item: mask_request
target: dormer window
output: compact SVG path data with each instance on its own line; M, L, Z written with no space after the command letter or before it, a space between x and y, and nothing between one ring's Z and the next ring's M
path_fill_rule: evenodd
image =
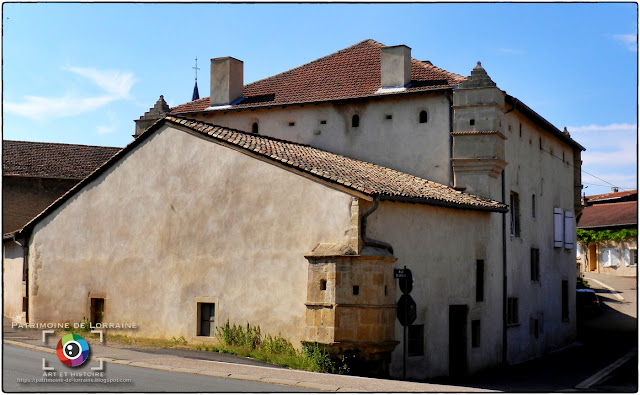
M259 130L259 127L257 122L254 122L252 125L252 133L257 134L258 134Z
M360 119L359 115L355 114L352 116L351 125L354 129L355 128L359 127Z
M423 110L419 112L419 123L427 123L428 119L428 116L427 111Z

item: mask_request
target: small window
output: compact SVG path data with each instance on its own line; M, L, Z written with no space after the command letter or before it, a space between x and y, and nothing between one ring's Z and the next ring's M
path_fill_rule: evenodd
M359 286L357 285L353 285L353 295L355 296L359 295Z
M543 148L542 142L542 138L540 136L539 139L539 149L542 150Z
M541 330L540 320L536 318L532 317L530 319L530 332L533 337L537 339L539 337Z
M392 115L391 114L387 114L386 116L385 114L385 118L386 120L390 120L392 119Z
M408 328L408 357L419 356L424 356L424 325L409 325Z
M540 253L538 248L531 248L530 255L530 273L531 281L536 282L540 282L540 274L539 261Z
M518 311L518 298L508 298L507 301L507 325L515 325L519 324Z
M388 288L386 284L384 287L384 295L387 296L388 296Z
M561 300L562 304L561 307L561 317L563 321L568 321L569 319L569 306L568 281L566 280L562 280L561 287Z
M427 123L428 121L428 115L427 111L423 110L419 112L419 123Z
M288 126L291 127L295 126L295 122L290 122L289 121Z
M472 348L476 348L480 347L481 335L481 331L480 320L472 320L471 323L471 337Z
M516 237L520 237L520 231L519 208L519 195L515 192L510 192L510 206L511 222L510 226L511 232L511 236Z
M536 218L536 198L535 194L532 194L531 206L532 208L532 218Z
M476 263L476 302L482 302L484 298L484 260L477 260Z
M470 119L469 124L470 125L472 126L475 125L475 119Z
M632 248L625 250L625 262L626 266L637 266L638 261L638 257L637 248Z
M522 125L520 122L519 127L519 137L522 137Z
M325 291L327 288L327 280L323 280L325 279L321 280L320 281L320 289L321 291Z
M252 133L257 134L259 133L259 127L257 122L254 122L252 125Z
M511 132L512 131L512 127L510 123L508 126L508 131Z
M198 303L199 322L198 331L198 336L202 336L213 337L215 334L215 303Z
M327 124L327 121L326 120L322 120L321 119L320 124L323 124L321 125Z
M26 312L28 308L28 299L25 297L23 297L22 300L22 312Z
M351 125L354 129L355 128L359 127L360 122L360 118L359 115L355 114L352 117Z
M617 248L605 248L601 250L600 257L600 261L604 267L618 267L620 263L620 254Z

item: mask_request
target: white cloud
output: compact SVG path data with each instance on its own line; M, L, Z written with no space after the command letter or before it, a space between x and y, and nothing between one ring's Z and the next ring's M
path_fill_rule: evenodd
M615 34L617 35L613 35L613 38L618 41L622 43L626 46L628 50L633 52L637 52L638 47L637 46L637 35L635 34Z
M619 123L614 123L607 125L597 125L593 124L584 126L576 126L566 127L570 133L578 132L576 133L587 132L627 132L631 131L633 132L637 132L637 124Z
M23 102L4 102L4 108L7 112L33 119L39 120L74 116L99 109L116 100L130 99L130 91L136 81L132 73L107 70L99 70L92 68L80 68L70 67L65 69L89 79L105 92L101 95L90 97L82 97L69 93L59 97L24 96Z

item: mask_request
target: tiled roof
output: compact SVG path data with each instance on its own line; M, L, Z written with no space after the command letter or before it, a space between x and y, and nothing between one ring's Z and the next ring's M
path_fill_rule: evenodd
M384 45L373 40L366 40L357 44L283 73L245 85L243 92L244 100L232 107L238 109L266 106L328 101L376 96L375 92L381 87L380 64L380 50ZM412 59L411 66L412 85L402 93L407 93L449 88L466 81L464 77L436 67L428 63ZM176 114L201 111L209 107L209 96L172 108L171 114Z
M10 176L39 177L45 178L74 179L81 180L99 167L122 148L51 143L3 140L2 150L3 176Z
M507 210L507 206L499 202L458 191L450 187L377 165L324 151L307 145L285 141L265 136L234 130L184 118L166 117L167 122L185 127L192 131L205 135L213 139L233 146L253 155L261 157L268 161L289 167L318 179L373 197L383 200L405 201L458 208L503 212Z
M637 226L638 221L637 218L638 211L636 201L627 202L602 204L585 207L583 210L577 226L579 228L586 228L607 227L629 225L633 225Z
M637 195L637 190L630 190L626 191L614 192L604 194L585 196L586 199L591 202L606 200L618 199L632 196L633 195Z

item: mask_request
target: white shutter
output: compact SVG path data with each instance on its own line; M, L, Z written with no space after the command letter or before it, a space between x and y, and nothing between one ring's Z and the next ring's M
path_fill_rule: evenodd
M554 208L554 247L563 247L564 243L564 225L563 208Z
M618 267L620 263L620 252L617 248L613 248L609 250L611 251L610 257L611 255L611 266Z
M565 211L564 216L564 249L570 249L574 248L576 235L575 228L574 213L570 211Z
M607 267L611 266L611 250L609 249L603 249L600 255L600 260L601 262L603 267Z
M630 255L630 251L629 249L625 249L624 252L624 260L625 266L630 266L631 262Z

